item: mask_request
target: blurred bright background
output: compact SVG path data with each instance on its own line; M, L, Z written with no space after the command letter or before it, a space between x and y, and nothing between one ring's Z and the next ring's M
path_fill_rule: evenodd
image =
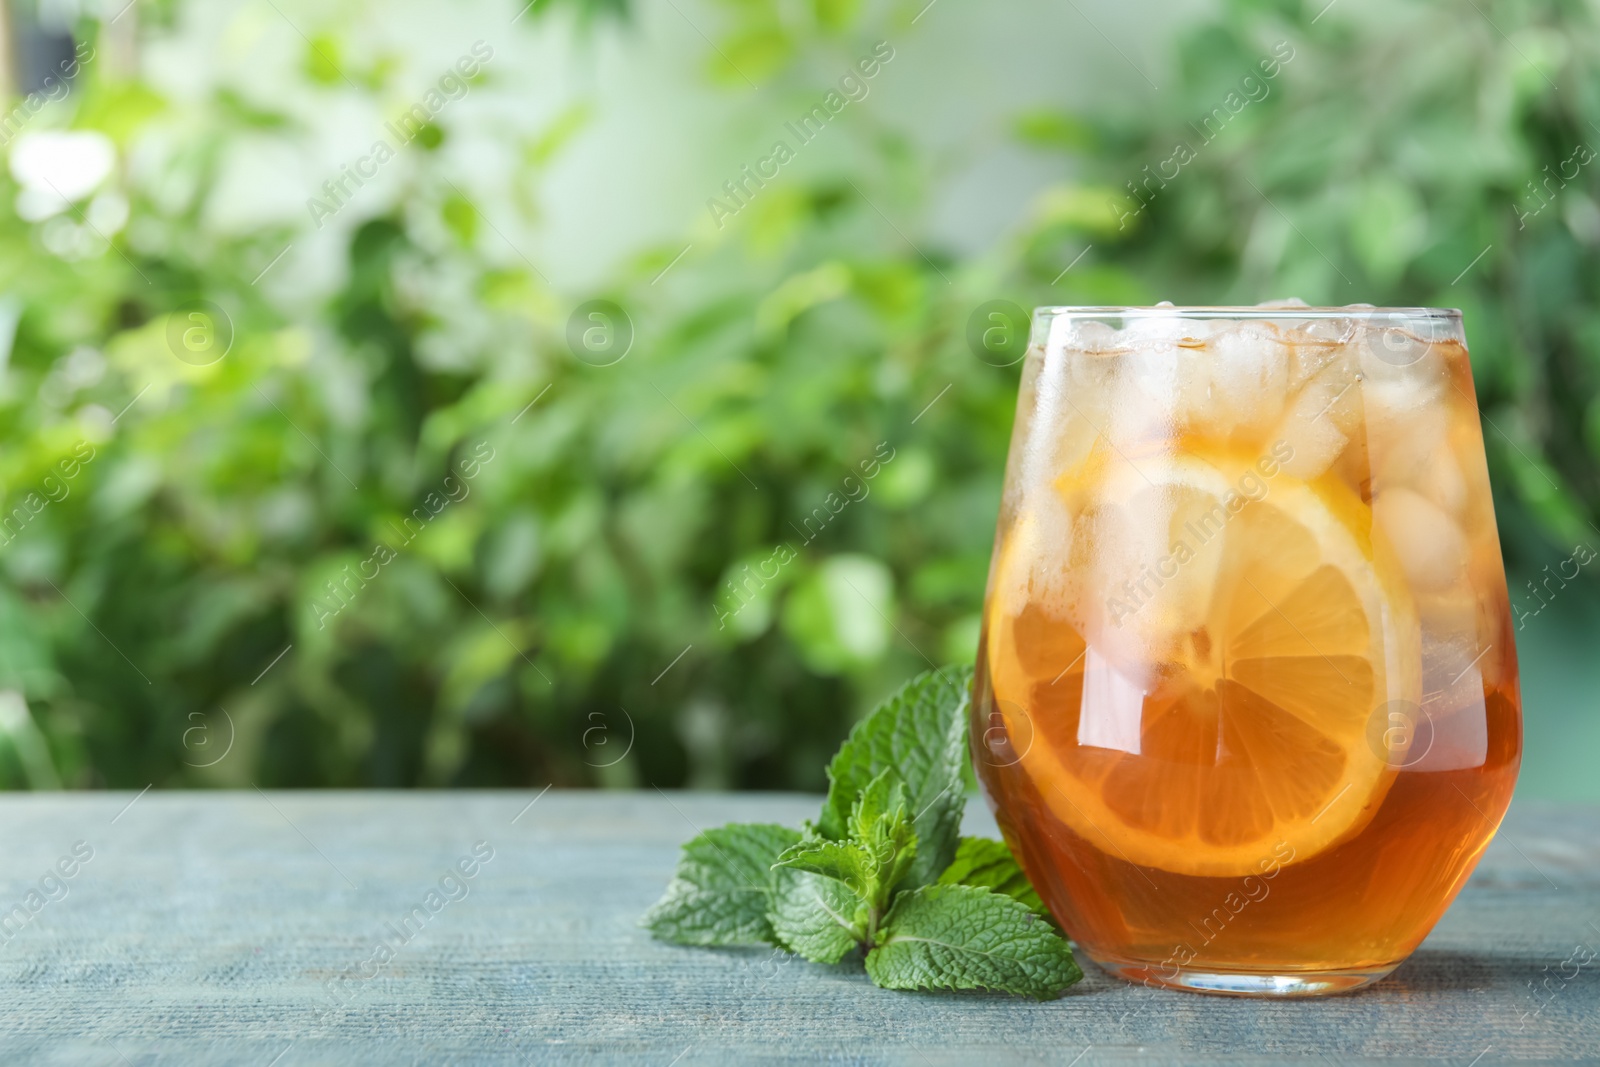
M1600 571L1530 587L1600 549L1600 166L1600 11L1580 2L1078 2L937 0L469 0L451 5L294 0L3 2L10 114L0 126L0 716L0 782L9 787L583 786L819 789L824 761L857 715L917 670L972 659L1019 368L971 341L984 304L1253 303L1271 298L1461 307L1466 317L1522 654L1527 744L1522 796L1600 799Z

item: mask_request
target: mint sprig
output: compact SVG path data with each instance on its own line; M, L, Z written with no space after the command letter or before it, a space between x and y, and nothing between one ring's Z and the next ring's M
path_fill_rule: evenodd
M772 867L777 855L801 839L799 832L776 824L732 824L704 832L685 845L675 875L662 899L641 920L660 938L680 943L705 946L776 943L769 919L778 878Z
M900 894L884 924L884 935L865 958L866 971L878 986L895 989L947 988L956 989L989 988L1046 1000L1083 977L1067 943L1049 924L1018 901L982 887L963 885L935 885Z
M971 671L921 674L856 725L829 766L830 791L818 820L801 832L769 824L733 824L701 834L687 844L668 892L641 920L657 938L701 946L771 943L817 963L837 963L855 953L876 985L893 989L990 989L1043 999L1056 996L1083 976L1070 950L1022 870L1002 842L957 836L965 801L966 734Z
M783 880L776 894L769 920L775 935L772 943L817 963L837 963L858 947L866 933L868 915L866 905L855 892L842 882L825 876L796 871Z
M911 680L854 727L827 769L831 786L816 828L823 836L838 840L848 835L847 821L855 800L880 772L892 769L905 785L920 849L910 875L914 885L932 884L954 857L965 798L962 770L966 763L967 707L972 672L968 671L927 672Z

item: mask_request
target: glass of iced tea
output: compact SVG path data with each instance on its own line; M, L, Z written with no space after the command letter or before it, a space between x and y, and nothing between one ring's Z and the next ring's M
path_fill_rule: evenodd
M1505 812L1520 762L1520 697L1509 607L1471 374L1459 311L1412 308L1312 308L1295 302L1247 308L1047 308L1036 311L1022 379L979 647L972 740L977 768L1004 835L1040 894L1073 940L1106 971L1134 981L1206 992L1284 996L1343 992L1384 977L1421 942L1462 886Z

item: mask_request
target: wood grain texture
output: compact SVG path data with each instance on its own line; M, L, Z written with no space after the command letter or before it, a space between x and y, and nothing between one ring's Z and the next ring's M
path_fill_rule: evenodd
M680 844L700 829L736 819L795 823L817 812L819 798L771 795L548 793L526 808L535 793L147 793L128 806L133 794L13 795L0 802L0 910L45 901L0 948L0 979L6 994L0 1062L129 1065L196 1063L270 1065L399 1063L692 1065L734 1063L962 1064L1237 1063L1402 1061L1485 1065L1509 1060L1600 1061L1600 957L1574 974L1560 966L1578 946L1600 954L1600 810L1517 805L1462 896L1416 956L1374 990L1318 1001L1262 1002L1178 994L1121 984L1095 970L1065 998L1042 1005L998 996L907 994L875 990L858 970L813 966L772 952L687 949L656 943L634 924L668 881ZM494 850L472 879L440 880L480 840ZM94 854L70 879L39 883L82 840ZM410 914L413 932L380 967L373 957L381 937ZM967 832L993 833L987 815L972 804ZM458 896L430 912L428 892Z

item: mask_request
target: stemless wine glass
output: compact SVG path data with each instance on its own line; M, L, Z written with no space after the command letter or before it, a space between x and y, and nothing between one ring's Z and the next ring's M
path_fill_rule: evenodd
M1345 991L1384 977L1421 942L1462 886L1504 814L1520 762L1520 695L1508 600L1460 312L1443 309L1264 307L1043 308L1034 313L986 598L973 707L972 751L1005 838L1064 930L1106 971L1134 981L1222 994L1303 995Z

